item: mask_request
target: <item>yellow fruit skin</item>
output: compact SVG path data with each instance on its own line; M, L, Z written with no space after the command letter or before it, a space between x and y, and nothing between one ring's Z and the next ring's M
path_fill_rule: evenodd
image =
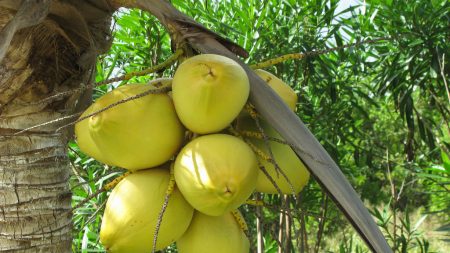
M184 129L176 114L171 98L166 93L160 94L151 94L119 105L87 119L76 124L75 129L78 144L81 150L97 160L106 164L125 168L131 171L157 166L169 160L181 146L184 136ZM100 98L83 113L81 117L102 109L121 100L152 89L151 85L140 85L134 84L119 87Z
M151 252L153 244L153 238L158 216L164 202L164 198L168 185L170 177L168 168L154 168L154 169L138 171L126 177L114 188L109 197L103 217L100 234L100 238L101 242L110 253L146 253ZM168 246L175 241L187 230L193 215L193 209L185 200L177 188L175 188L170 198L168 206L164 214L158 236L157 245L156 249L159 250Z
M248 253L250 249L250 243L246 236L241 229L231 213L227 213L221 216L208 216L199 212L195 212L191 224L186 232L177 242L177 248L179 253Z
M178 155L174 167L175 180L180 190L187 201L197 210L211 216L219 216L237 208L239 206L244 203L254 190L256 185L256 180L259 172L255 155L249 146L241 140L233 136L222 134L213 134L199 137L193 140L184 147Z
M274 75L266 71L259 69L254 71L256 72L255 73L265 81L282 99L292 111L296 111L296 104L298 99L297 95L294 90L280 79Z
M189 58L179 66L174 76L172 90L175 107L178 115L182 123L190 130L196 133L202 134L218 132L228 126L237 116L245 104L248 98L250 89L249 80L245 71L238 63L224 56L208 54L204 54Z
M287 145L272 141L268 141L275 160L280 168L288 178L293 187L296 194L299 193L308 182L310 174L303 163L292 149ZM291 194L294 192L288 182L282 174L277 172L274 165L270 162L258 156L258 159L275 182L284 194ZM260 172L257 179L256 191L271 194L278 194L278 191L266 175L262 172ZM251 131L256 133L260 133L253 119L249 117L239 118L237 128L241 131ZM269 151L263 140L255 138L249 138L249 141L265 154L267 157L271 157ZM271 127L267 123L260 119L260 123L263 128L266 135L275 138L282 140L282 137Z

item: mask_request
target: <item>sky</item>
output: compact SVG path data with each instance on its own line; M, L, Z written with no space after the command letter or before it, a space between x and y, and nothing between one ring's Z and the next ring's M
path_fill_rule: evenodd
M365 11L365 7L364 7L366 0L340 0L337 8L335 12L335 13L339 13L348 8L352 6L359 5L361 6L360 9L363 14ZM343 31L345 30L340 30L342 36L344 40L348 40L349 38L349 36ZM351 13L347 13L349 12L342 14L339 16L345 18L351 16ZM335 19L334 23L338 23L338 19ZM358 10L355 10L356 13L358 13Z
M339 5L338 3L338 8L336 9L336 13L338 13L352 6L359 5L364 5L365 0L340 0Z

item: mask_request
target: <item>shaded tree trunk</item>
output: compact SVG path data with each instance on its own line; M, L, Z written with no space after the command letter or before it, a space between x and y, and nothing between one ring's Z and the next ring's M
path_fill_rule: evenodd
M54 132L59 126L67 121L36 128L20 133L23 129L73 114L85 108L91 99L89 90L49 100L42 100L56 93L77 89L81 83L87 84L92 78L97 55L104 52L109 48L111 38L109 32L112 9L105 1L76 1L52 2L49 16L38 25L20 30L15 33L4 59L0 63L0 252L71 252L72 233L71 224L71 195L68 183L70 169L66 151L67 142L71 136L71 129L64 129L59 132ZM0 31L14 16L19 5L8 1L0 1Z

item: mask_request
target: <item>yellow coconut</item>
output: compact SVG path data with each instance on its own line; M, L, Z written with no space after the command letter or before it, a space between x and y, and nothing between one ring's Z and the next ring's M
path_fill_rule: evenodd
M100 234L100 238L101 242L110 253L146 253L151 252L153 245L153 238L159 214L164 202L165 195L170 179L170 174L168 168L155 168L148 170L142 170L134 173L126 177L114 188L109 197L103 217ZM193 215L193 209L185 200L176 187L175 187L164 215L157 239L156 249L159 250L168 246L178 239L187 230Z
M92 157L106 164L122 167L132 171L157 166L169 160L181 146L184 136L184 129L176 114L172 100L165 92L160 94L150 94L134 100L128 101L98 114L76 124L75 129L78 144L81 150ZM119 87L101 97L80 116L83 117L117 102L156 88L154 85L142 85L134 84Z
M236 62L224 56L208 54L204 54L189 58L179 66L174 76L172 89L174 102L177 113L180 119L185 126L193 132L202 134L218 132L230 124L237 116L247 101L249 94L249 80L243 68Z
M263 165L270 176L276 183L280 190L285 194L299 193L308 182L310 174L303 163L289 146L275 141L269 141L269 145L276 163L289 180L286 179L281 172L278 172L273 164L259 156L258 157L259 162ZM256 191L265 193L278 194L278 192L276 188L267 176L261 171L258 176ZM253 119L249 117L243 117L238 119L237 127L239 131L246 131L256 133L260 133ZM270 158L269 150L263 139L253 137L248 140L268 158ZM281 140L283 140L279 133L264 121L260 118L260 123L266 135Z
M298 99L297 95L294 90L280 79L274 75L269 72L268 72L264 70L258 69L254 71L258 76L262 78L282 99L292 111L296 111L296 104Z
M196 211L187 232L177 241L177 248L179 253L248 253L250 249L250 243L246 236L237 223L233 215L229 212L221 216L209 216Z
M217 216L222 215L242 205L255 189L256 181L259 172L255 155L251 149L245 142L238 138L230 135L220 134L213 134L199 137L188 143L180 152L177 157L174 170L176 183L185 198L195 209L208 215Z

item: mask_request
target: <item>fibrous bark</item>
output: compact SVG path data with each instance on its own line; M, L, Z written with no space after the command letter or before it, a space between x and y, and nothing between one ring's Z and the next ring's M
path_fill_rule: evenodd
M91 97L87 94L77 93L51 100L42 100L53 94L78 88L81 83L87 83L91 80L97 55L104 52L109 48L111 37L109 32L112 9L105 1L77 1L52 1L49 7L48 16L16 28L6 48L4 56L0 61L0 252L71 252L72 232L71 194L68 183L70 169L66 152L67 141L71 138L70 129L55 133L60 124L51 124L20 133L23 129L73 114L87 106ZM8 1L0 1L0 31L5 31L5 26L15 26L12 21L22 5L33 1ZM89 100L83 101L83 95ZM42 3L49 1L35 0Z

